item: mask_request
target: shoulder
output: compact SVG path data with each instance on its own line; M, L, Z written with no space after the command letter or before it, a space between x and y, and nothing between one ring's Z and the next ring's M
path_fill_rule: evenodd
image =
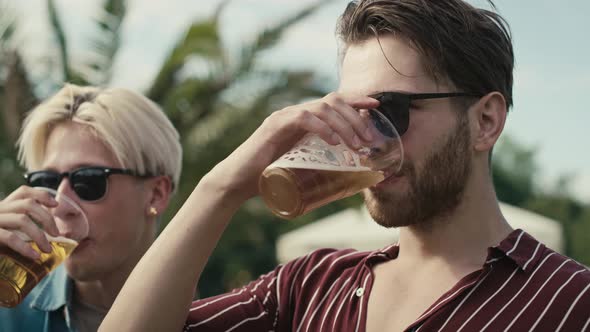
M366 259L372 252L363 252L352 249L330 249L326 248L313 251L305 256L303 256L288 263L283 268L283 272L289 272L293 278L302 278L309 277L311 273L318 274L333 273L338 274L348 269L354 269Z
M299 302L304 302L314 298L315 294L326 292L333 287L338 287L348 281L355 280L364 273L365 262L372 252L360 252L353 249L338 250L336 249L321 249L312 252L307 255L290 262L279 268L277 276L278 291L283 299L290 303L295 299Z
M51 312L50 307L56 304L56 300L60 297L58 293L62 293L67 281L67 276L62 266L51 273L40 282L25 298L22 303L13 308L0 308L0 331L42 331L46 320L46 315Z
M31 306L33 296L28 296L24 301L14 308L0 308L0 331L12 331L35 330L40 330L45 319L45 312L36 309Z
M567 282L576 285L583 285L585 286L590 285L590 269L586 266L569 257L560 254L549 248L545 247L540 260L541 262L539 267L542 268L544 267L547 271L552 273L553 277L560 279L566 278Z

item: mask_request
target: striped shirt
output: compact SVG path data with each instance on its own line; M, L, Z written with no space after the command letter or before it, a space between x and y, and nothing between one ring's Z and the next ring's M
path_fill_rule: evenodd
M522 230L515 230L497 246L488 248L488 256L481 269L466 276L444 294L404 331L443 331L590 331L590 270L580 264L549 249ZM370 252L322 249L278 267L273 271L241 288L220 296L198 300L192 304L184 331L365 331L367 315L368 298L373 282L372 265L397 258L399 245L393 245L382 250Z

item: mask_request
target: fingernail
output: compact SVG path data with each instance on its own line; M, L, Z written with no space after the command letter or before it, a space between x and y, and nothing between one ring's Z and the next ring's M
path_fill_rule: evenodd
M331 136L332 143L333 141L335 144L339 144L340 143L340 139L338 134L334 132Z
M47 253L50 253L52 250L52 248L50 244L47 244L43 245L43 251Z
M41 259L40 258L40 254L36 251L31 248L31 249L27 250L29 251L29 256L33 258L35 260Z
M358 149L359 147L360 149L361 145L359 137L356 135L354 135L353 138L353 146Z

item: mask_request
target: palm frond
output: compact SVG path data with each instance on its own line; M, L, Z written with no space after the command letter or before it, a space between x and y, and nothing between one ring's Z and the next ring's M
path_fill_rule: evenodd
M252 43L243 47L240 62L236 71L238 76L242 73L246 73L253 67L256 57L262 52L275 46L282 37L285 32L290 28L308 17L316 11L322 6L332 1L333 0L321 0L315 2L289 17L283 20L274 27L268 28L258 35Z
M27 74L24 68L21 57L16 50L6 55L9 60L6 80L3 83L3 102L2 109L4 138L11 142L15 142L26 111L36 103L36 101L32 91L32 87L28 79Z
M179 41L165 61L157 76L147 94L151 99L157 102L161 102L171 87L174 86L178 74L185 64L188 56L196 56L207 59L214 62L223 63L225 58L222 52L224 52L218 30L219 12L226 2L224 1L219 6L216 14L209 18L195 22L188 28L183 38Z
M62 77L64 81L72 81L72 74L69 60L67 40L65 34L54 0L47 0L47 5L50 24L55 38L56 38L59 51L59 56L61 64L61 71Z
M104 3L101 14L95 20L98 32L91 41L91 47L96 56L85 64L94 73L95 79L91 80L94 85L103 85L109 82L112 77L112 67L118 51L121 45L121 27L126 14L127 6L125 0L108 0Z

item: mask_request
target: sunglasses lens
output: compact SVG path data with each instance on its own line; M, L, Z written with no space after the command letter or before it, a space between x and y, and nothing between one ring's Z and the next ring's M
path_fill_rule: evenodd
M80 198L84 200L91 201L97 200L101 198L105 195L107 183L107 178L105 172L101 169L96 169L89 168L85 169L82 169L72 173L70 180L73 189Z
M398 137L397 133L393 127L392 129L392 124L389 119L380 112L374 109L369 110L370 117L373 124L378 131L383 135L387 137L393 138L394 137Z
M50 188L56 190L60 183L60 178L59 174L52 172L37 172L29 175L27 179L28 185L32 187L41 187Z
M409 100L406 96L402 95L384 95L380 100L380 105L377 109L387 117L392 123L394 125L400 136L402 135L407 131L409 123Z

